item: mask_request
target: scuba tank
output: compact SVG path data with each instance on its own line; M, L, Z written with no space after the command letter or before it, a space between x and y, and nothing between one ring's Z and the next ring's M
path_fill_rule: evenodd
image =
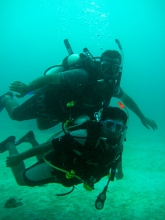
M83 49L83 53L80 53L79 58L81 59L79 59L75 57L75 63L73 58L73 62L69 63L68 60L70 56L74 55L74 53L68 39L64 39L64 44L67 50L69 55L63 59L62 65L55 65L50 67L44 71L44 75L48 74L49 71L54 68L59 67L64 67L65 70L64 71L71 69L79 68L83 68L90 72L93 72L92 76L92 80L96 79L95 78L94 75L94 71L96 76L97 73L95 72L99 70L99 63L100 57L94 57L90 51L86 48ZM114 39L117 44L121 52L120 51L121 57L121 61L120 70L118 74L116 86L120 86L120 83L122 75L123 66L124 54L123 49L119 40L118 39ZM104 81L104 79L99 79L98 82L100 82Z

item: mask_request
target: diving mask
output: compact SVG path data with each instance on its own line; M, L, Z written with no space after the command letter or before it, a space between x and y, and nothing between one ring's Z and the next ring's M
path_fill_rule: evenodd
M116 63L115 64L113 60L113 62L108 61L104 60L106 61L102 61L101 64L101 69L104 74L107 74L108 73L113 76L113 75L117 75L119 73L120 69L120 65Z
M113 133L121 133L128 128L126 127L128 126L126 126L122 123L111 120L106 120L101 122L103 126L104 129L109 131Z

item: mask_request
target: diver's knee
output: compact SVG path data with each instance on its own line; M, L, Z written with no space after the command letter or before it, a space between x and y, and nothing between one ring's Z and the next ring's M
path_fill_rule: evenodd
M18 111L16 109L18 108L14 108L11 112L8 112L11 119L15 121L23 121L24 120L22 116L22 114L18 114ZM15 110L16 110L16 111L15 112Z
M55 122L53 119L49 118L43 118L45 117L36 119L37 124L37 128L40 130L44 130L49 129L57 125L58 123L59 125L59 121L56 120Z
M13 113L13 112L9 114L10 118L15 121L23 121L21 119L14 114Z
M40 130L46 130L48 128L43 127L40 123L37 122L37 128Z
M12 120L16 120L16 118L13 114L12 112L10 115L9 113L9 115Z
M19 186L26 186L26 184L22 182L18 181L16 181Z
M16 181L19 186L26 186L26 184L23 178L23 175L19 176L17 176Z

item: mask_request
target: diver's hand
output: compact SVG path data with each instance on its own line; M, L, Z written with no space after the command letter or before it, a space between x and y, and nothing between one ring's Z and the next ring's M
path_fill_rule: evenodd
M19 81L16 81L12 82L9 86L9 90L15 92L20 93L15 95L17 98L21 98L25 96L29 91L28 90L28 85L25 84Z
M8 156L6 159L6 166L8 167L12 167L16 166L20 163L21 159L20 160L19 154L15 154L15 155Z
M150 127L154 130L158 129L158 127L156 123L156 122L151 119L144 117L145 118L141 119L142 124L148 129L150 129Z

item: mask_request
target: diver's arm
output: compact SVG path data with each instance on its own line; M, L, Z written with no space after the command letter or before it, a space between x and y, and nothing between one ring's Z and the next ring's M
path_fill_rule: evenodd
M57 67L53 69L48 71L48 73L44 76L38 78L34 80L30 83L27 86L27 93L34 90L41 88L42 88L51 84L61 84L62 82L61 83L61 78L60 73L64 71L65 69L62 65L61 67ZM72 65L77 62L80 61L80 56L77 54L71 54L73 55L69 56L67 62L68 62L68 66Z
M51 69L48 71L46 75L38 78L34 80L30 83L27 86L27 93L31 91L33 91L37 89L42 88L51 84L63 84L63 83L62 79L61 74L69 75L66 77L70 78L70 81L75 78L77 79L79 77L74 75L72 76L71 74L67 74L67 72L68 71L64 72L65 69L62 65L61 67L57 67L51 70ZM67 62L68 62L68 66L70 66L79 61L80 61L80 56L77 54L71 54L73 55L69 56ZM78 75L80 75L79 73Z
M20 94L16 94L16 97L20 98L25 96L28 93L32 91L34 91L38 89L42 88L51 84L60 84L60 77L57 71L58 70L52 70L50 74L43 76L40 77L34 80L28 84L23 83L19 81L15 81L10 84L9 87L10 91L17 92Z
M143 119L145 116L144 115L138 106L133 99L129 96L123 91L123 93L121 97L119 98L126 106L127 107L135 113L140 119L140 120L144 120Z
M33 91L37 89L42 88L51 84L60 84L60 78L58 73L63 72L64 70L64 66L63 68L62 64L58 64L60 65L49 70L46 74L46 75L40 77L34 80L28 84L27 85L27 93L31 91Z
M15 95L15 96L19 98L23 97L28 93L36 90L42 88L51 84L60 84L64 82L60 82L62 78L60 74L61 73L64 71L64 67L60 66L62 67L57 67L49 70L45 76L42 76L34 80L28 84L23 83L19 81L15 81L10 84L9 87L10 91L16 92L20 93ZM80 59L79 55L75 54L74 54L68 57L68 66L73 65L71 64L77 63ZM72 77L72 75L67 76L67 74L65 74L68 78ZM75 75L74 77L76 77Z
M40 77L34 80L27 85L28 92L33 91L37 89L42 88L51 84L60 84L60 78L58 73L63 72L65 70L62 64L61 63L56 66L57 67L51 68L46 73L46 75Z
M54 73L52 74L47 75L43 76L42 76L34 80L28 84L27 85L27 90L26 94L27 93L31 91L33 91L37 89L42 88L51 84L60 84L60 79L59 74Z
M127 107L135 113L139 118L144 126L148 129L150 129L150 127L154 130L156 130L158 127L155 121L153 121L153 120L146 117L145 116L140 109L133 99L129 96L123 91L123 93L121 97L118 98L127 106L125 107Z
M14 154L12 155L7 157L6 160L6 166L8 167L12 167L16 166L22 161L26 159L34 156L41 155L49 151L54 149L52 145L52 142L46 142L46 143L39 145L34 148L32 148L19 154Z
M19 154L19 160L21 161L29 158L34 156L41 155L42 155L47 152L51 150L55 150L54 149L52 145L52 142L50 141L51 142L46 142L42 144L30 149L23 152Z

